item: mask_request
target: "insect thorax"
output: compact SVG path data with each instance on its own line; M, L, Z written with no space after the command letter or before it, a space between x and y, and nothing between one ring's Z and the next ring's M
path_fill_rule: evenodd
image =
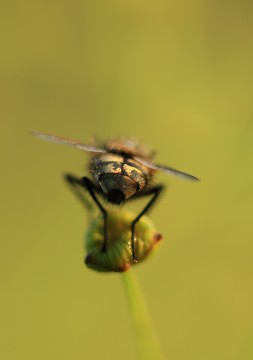
M96 183L100 186L105 194L107 194L115 190L119 190L123 192L126 200L138 192L145 188L148 183L150 179L150 175L146 167L142 165L136 161L120 155L108 153L109 154L100 155L92 158L90 165L90 170Z

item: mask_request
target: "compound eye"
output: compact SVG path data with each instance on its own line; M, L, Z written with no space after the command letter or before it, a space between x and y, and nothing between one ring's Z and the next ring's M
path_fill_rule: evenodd
M122 191L118 190L114 189L116 190L112 190L108 193L107 197L108 201L114 204L118 204L122 203L125 199L125 195Z

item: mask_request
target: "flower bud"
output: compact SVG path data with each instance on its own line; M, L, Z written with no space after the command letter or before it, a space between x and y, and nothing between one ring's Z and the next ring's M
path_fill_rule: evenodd
M136 264L133 259L131 243L131 225L136 216L134 213L118 210L108 212L108 221L107 244L106 251L102 253L102 249L104 238L104 222L102 214L92 220L86 232L85 245L87 253L85 260L86 265L91 269L102 272L123 272L128 270L132 265ZM137 263L142 262L153 250L162 238L162 235L157 231L152 222L147 216L143 216L136 224L135 229L135 239L134 244Z

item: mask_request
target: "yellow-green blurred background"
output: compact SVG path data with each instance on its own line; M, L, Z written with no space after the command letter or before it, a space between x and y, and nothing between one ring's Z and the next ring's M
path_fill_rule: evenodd
M253 155L253 3L247 0L237 1L186 0L172 1L159 0L101 1L25 1L9 0L0 4L1 169L0 331L0 357L5 360L24 359L135 359L132 328L119 274L97 274L84 267L83 236L87 224L86 215L61 178L66 170L80 176L86 174L87 154L67 147L41 142L27 134L27 129L31 128L87 141L93 134L102 139L119 135L135 135L157 152L156 160L201 177L202 181L196 184L160 175L156 179L168 185L167 191L152 212L152 218L164 237L163 245L152 258L135 269L144 292L167 360L253 359L253 263L252 209ZM142 206L136 202L136 212Z

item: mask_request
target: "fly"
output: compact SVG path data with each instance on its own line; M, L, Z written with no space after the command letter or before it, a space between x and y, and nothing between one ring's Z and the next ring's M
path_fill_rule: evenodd
M32 134L42 140L74 147L80 150L89 152L91 156L90 159L89 168L92 179L86 177L78 178L71 174L65 174L65 179L82 201L83 198L79 191L80 187L86 189L104 217L104 237L101 251L106 252L107 247L108 219L106 208L97 196L98 194L106 201L113 204L118 205L125 203L129 199L151 196L146 205L136 218L132 221L131 228L131 246L133 262L137 262L134 241L135 228L136 224L140 219L151 207L156 201L165 186L160 184L154 185L150 185L154 174L159 171L193 181L200 180L194 176L167 166L160 165L152 162L152 153L132 139L121 139L106 142L103 146L98 147L83 144L81 141L56 136L33 130L30 130Z

